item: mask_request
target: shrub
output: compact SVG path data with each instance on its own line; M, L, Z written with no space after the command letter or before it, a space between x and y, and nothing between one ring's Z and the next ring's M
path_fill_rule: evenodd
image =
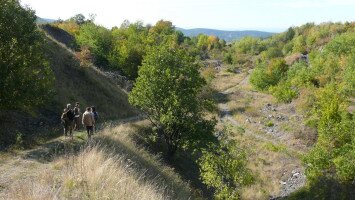
M253 182L253 177L250 171L246 166L247 162L245 153L242 149L238 148L236 142L231 141L219 146L214 146L209 149L202 152L202 156L199 160L200 170L202 181L209 187L213 188L215 191L214 195L216 199L240 199L240 190L242 186L249 185Z
M319 118L317 125L318 125L318 140L315 147L305 158L307 165L306 174L310 181L315 181L320 177L333 178L339 181L352 183L355 179L354 173L355 169L355 157L353 153L355 145L354 129L355 123L354 117L345 110L346 106L343 105L344 99L336 89L333 83L320 91L319 98L316 105L318 108L315 113Z
M292 88L291 84L287 81L282 81L276 86L271 87L270 90L272 94L276 97L278 101L283 102L290 102L299 95L295 88Z
M266 68L265 65L267 64L263 63L259 64L259 65L253 72L250 77L250 81L254 86L255 87L260 90L266 90L271 86L277 85L279 81L284 77L286 72L287 72L288 68L284 60L280 58L278 58L270 61Z

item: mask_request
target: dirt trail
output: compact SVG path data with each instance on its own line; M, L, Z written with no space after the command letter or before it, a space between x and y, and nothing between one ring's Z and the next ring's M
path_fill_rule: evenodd
M294 110L293 105L274 105L265 102L270 102L270 95L268 95L251 90L249 82L249 72L246 72L239 80L235 81L235 85L221 91L220 96L225 96L227 100L219 103L218 105L220 112L220 123L230 125L236 127L244 127L245 132L243 137L250 137L255 139L259 145L271 145L284 147L286 152L277 152L280 154L286 154L280 157L280 159L270 160L266 162L274 163L279 162L274 165L281 166L266 172L262 169L260 173L274 173L279 175L270 176L273 180L269 180L275 184L279 184L279 189L277 194L270 194L269 199L287 196L291 193L304 186L306 179L304 172L304 168L301 163L297 155L291 155L294 153L296 154L305 152L307 149L304 145L295 140L295 143L289 143L290 139L290 134L280 130L280 125L286 125L291 124L290 118L296 116L295 112L289 112L289 110ZM254 113L257 113L257 117L249 116L245 110L235 113L240 107L235 107L238 109L231 109L229 106L236 102L240 102L247 98L251 99L247 107L255 110ZM264 125L263 119L273 121L273 125L269 127ZM216 79L220 82L228 81L228 76L223 74L221 80ZM260 107L254 106L260 104Z

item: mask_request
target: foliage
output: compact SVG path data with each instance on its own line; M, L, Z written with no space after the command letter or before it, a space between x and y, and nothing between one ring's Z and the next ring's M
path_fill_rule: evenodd
M253 178L250 171L246 166L247 162L245 153L242 149L238 148L238 145L234 141L230 141L224 144L220 144L220 146L214 146L202 152L202 156L199 160L201 177L202 181L208 186L211 187L215 190L214 197L217 199L240 199L240 190L242 186L248 185L253 182Z
M227 64L233 64L233 58L231 54L230 53L226 53L228 54L226 54L225 53L224 60Z
M261 63L253 72L250 77L250 81L257 89L262 90L266 90L271 86L273 86L277 84L286 73L288 69L288 68L284 60L279 58L275 58L277 59L272 59L268 64L266 63Z
M111 42L112 40L110 31L105 28L101 26L96 25L93 23L86 23L81 26L80 27L78 34L76 35L76 39L79 44L83 47L83 46L88 47L90 51L94 56L94 62L96 65L103 66L108 66L108 55L111 49Z
M336 89L334 83L321 90L319 94L319 99L317 102L318 112L316 113L319 117L318 126L318 140L314 149L305 157L305 161L307 164L307 177L312 181L313 181L322 176L335 179L343 182L353 182L355 177L355 157L353 156L355 140L354 131L355 121L352 114L347 113L344 109L344 98Z
M253 55L258 54L264 50L265 50L265 48L263 44L261 43L261 39L250 37L245 37L234 44L237 52L244 53L252 54Z
M38 31L35 22L36 18L34 11L28 8L22 8L20 4L17 0L1 0L0 19L0 69L0 109L23 109L28 110L37 106L43 103L50 97L53 80L53 74L44 55L44 42L42 34Z
M129 96L129 100L131 104L138 107L148 116L155 128L158 135L163 137L168 147L168 156L172 157L178 148L200 147L207 143L203 141L214 139L212 133L215 122L207 120L202 117L205 101L197 98L205 82L200 76L198 69L191 58L183 50L179 49L170 48L166 46L152 48L145 57L142 65L139 70L139 76L133 89Z
M293 27L292 27L288 28L288 29L285 35L285 41L288 42L286 41L290 41L294 38L295 34L295 31Z

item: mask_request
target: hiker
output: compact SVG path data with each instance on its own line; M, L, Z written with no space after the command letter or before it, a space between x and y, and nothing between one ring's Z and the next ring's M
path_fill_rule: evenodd
M89 140L90 139L92 134L93 134L93 127L95 124L94 116L93 115L91 111L91 107L87 107L86 110L83 115L82 119L82 123L86 128L88 136Z
M74 109L75 118L74 119L74 130L79 130L80 128L80 117L81 113L80 110L80 106L79 102L76 102Z
M74 113L74 112L71 108L71 104L67 104L67 106L64 110L61 116L61 119L64 130L64 134L66 138L67 137L69 131L69 136L73 137L72 131L73 131Z
M94 128L94 132L96 132L96 124L98 120L98 112L96 111L96 107L94 106L91 107L92 112L95 122Z

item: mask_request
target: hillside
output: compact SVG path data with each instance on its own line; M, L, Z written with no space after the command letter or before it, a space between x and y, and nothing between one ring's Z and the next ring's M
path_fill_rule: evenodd
M181 31L185 35L191 37L199 35L199 34L212 35L216 36L229 42L236 40L238 40L244 37L248 36L260 38L266 38L271 36L275 34L270 32L257 31L253 30L235 31L228 31L212 29L198 28L193 29L189 29L177 28L177 30Z
M60 115L63 109L67 103L71 103L80 102L82 111L87 106L95 105L100 115L101 120L118 119L127 118L135 115L136 113L129 105L126 92L117 84L117 80L108 76L104 73L94 67L80 67L79 62L70 50L56 42L51 38L47 38L46 41L45 53L55 77L55 82L53 90L53 96L50 101L30 114L19 111L13 111L6 118L1 114L2 123L0 125L1 132L0 137L0 150L16 142L16 138L20 137L22 141L31 144L38 138L42 138L52 137L56 135L61 134Z

